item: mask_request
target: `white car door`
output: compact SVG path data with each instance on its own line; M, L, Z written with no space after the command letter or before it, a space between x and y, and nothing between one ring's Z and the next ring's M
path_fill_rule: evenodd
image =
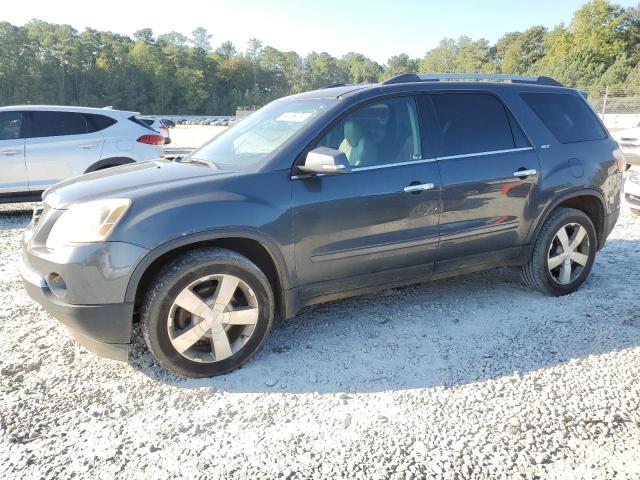
M25 162L25 141L24 137L21 133L22 113L15 111L9 111L7 112L0 112L0 195L17 192L23 192L28 191L28 180Z
M30 186L30 190L35 191L43 190L60 181L83 173L93 164L100 160L104 139L99 132L89 133L88 121L82 113L74 112L48 111L30 111L28 115L28 130L25 149L26 163Z

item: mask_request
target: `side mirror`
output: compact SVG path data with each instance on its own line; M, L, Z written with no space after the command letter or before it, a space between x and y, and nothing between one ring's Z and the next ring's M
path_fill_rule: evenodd
M305 163L298 166L298 170L305 173L314 174L340 174L351 173L349 162L344 152L325 147L318 147L308 153L305 159Z

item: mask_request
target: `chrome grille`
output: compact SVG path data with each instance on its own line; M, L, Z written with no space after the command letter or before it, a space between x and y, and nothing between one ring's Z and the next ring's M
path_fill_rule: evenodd
M32 219L33 225L36 226L42 217L44 217L50 208L46 203L40 202L36 204L36 205L33 212Z

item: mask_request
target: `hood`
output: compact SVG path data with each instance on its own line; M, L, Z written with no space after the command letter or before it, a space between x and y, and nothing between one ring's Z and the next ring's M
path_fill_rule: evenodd
M146 162L140 162L98 171L72 178L59 183L50 188L42 195L47 204L56 209L64 209L75 203L107 198L129 198L134 199L139 196L182 184L191 181L201 181L211 177L230 175L234 172L220 170L208 165L197 163L183 163L166 160L157 160Z

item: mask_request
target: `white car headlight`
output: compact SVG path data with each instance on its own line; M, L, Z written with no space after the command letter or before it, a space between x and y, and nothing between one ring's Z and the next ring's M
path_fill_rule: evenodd
M60 246L73 243L91 243L104 241L109 235L117 223L131 205L131 199L105 199L78 204L71 207L60 216L49 233L46 243L47 248L54 249Z

